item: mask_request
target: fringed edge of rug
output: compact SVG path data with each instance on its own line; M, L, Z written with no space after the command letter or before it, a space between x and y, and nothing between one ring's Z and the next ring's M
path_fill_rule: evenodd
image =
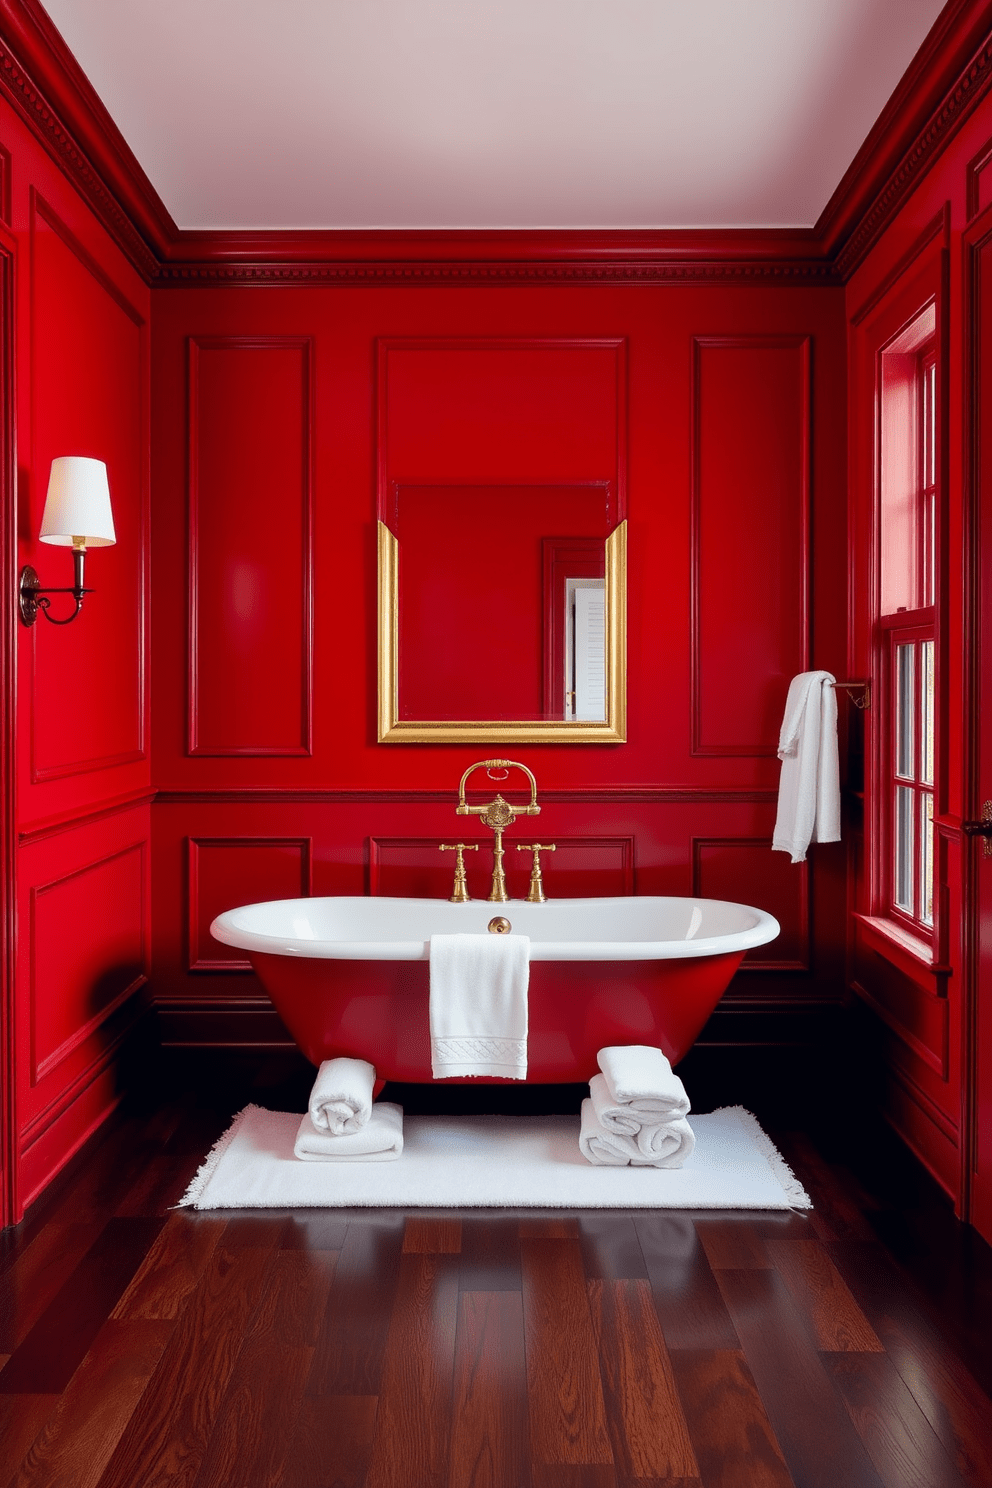
M185 1194L173 1208L196 1207L206 1188L224 1153L231 1143L240 1127L249 1114L262 1108L250 1103L234 1117L229 1127L213 1145L188 1186Z
M748 1132L756 1147L765 1158L789 1201L790 1207L797 1210L811 1210L814 1206L811 1199L791 1168L753 1114L744 1107L737 1106L720 1108L712 1114L726 1113L735 1115Z

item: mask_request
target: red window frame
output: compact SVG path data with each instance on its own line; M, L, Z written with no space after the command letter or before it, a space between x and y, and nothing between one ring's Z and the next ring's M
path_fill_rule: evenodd
M915 384L917 445L914 496L916 512L913 588L919 604L879 616L882 644L884 718L882 736L880 788L883 796L880 877L883 915L918 938L932 943L935 935L934 885L934 827L936 767L936 715L937 505L939 424L936 339L931 337L916 353Z

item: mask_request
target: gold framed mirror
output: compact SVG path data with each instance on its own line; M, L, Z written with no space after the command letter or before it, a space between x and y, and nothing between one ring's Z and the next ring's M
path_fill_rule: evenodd
M378 741L382 743L622 743L626 741L626 521L618 521L606 535L545 536L522 553L511 522L495 523L491 540L465 541L465 522L438 521L434 546L423 546L418 577L411 573L418 561L414 548L380 519L378 526ZM528 593L523 603L509 603L500 579L517 564L528 573ZM517 674L526 674L536 705L526 711L514 707ZM446 489L442 499L484 509L486 496ZM532 488L519 488L521 510L533 508ZM456 576L462 598L451 601L453 590L442 586Z

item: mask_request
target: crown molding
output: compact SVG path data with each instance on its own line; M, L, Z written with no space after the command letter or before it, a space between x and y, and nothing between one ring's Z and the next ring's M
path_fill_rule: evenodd
M992 0L949 0L813 229L627 231L190 231L177 226L39 0L0 0L0 90L77 188L147 284L174 287L310 284L353 286L432 284L449 286L571 284L764 284L826 287L843 284L858 267L914 185L942 151L992 83Z
M862 262L913 187L936 159L987 91L992 78L992 0L949 0L820 216L814 230L826 257L832 260L845 283Z

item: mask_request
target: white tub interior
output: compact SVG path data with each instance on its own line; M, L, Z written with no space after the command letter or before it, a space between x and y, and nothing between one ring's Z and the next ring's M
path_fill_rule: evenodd
M650 960L699 956L745 950L776 938L780 925L769 913L746 905L709 899L642 896L558 900L538 905L515 899L501 905L478 900L465 904L414 898L340 896L271 901L230 910L214 920L210 931L218 940L247 950L324 959L391 960L428 960L431 934L485 933L490 920L501 915L510 920L512 931L531 938L531 960Z

